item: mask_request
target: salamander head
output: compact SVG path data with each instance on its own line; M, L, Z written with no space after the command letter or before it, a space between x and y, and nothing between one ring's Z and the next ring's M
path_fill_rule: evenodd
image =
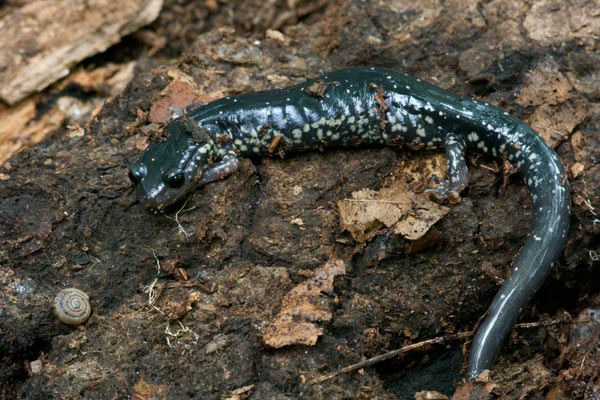
M193 191L202 178L203 173L214 158L215 145L212 139L191 120L180 118L169 123L163 130L167 140L157 140L151 143L139 160L129 168L129 177L137 188L137 199L153 211L162 212L167 207L177 202Z

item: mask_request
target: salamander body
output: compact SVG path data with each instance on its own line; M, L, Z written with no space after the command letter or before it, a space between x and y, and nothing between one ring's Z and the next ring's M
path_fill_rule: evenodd
M468 377L473 381L481 371L492 367L501 345L520 312L545 280L564 245L569 224L570 195L564 170L555 152L525 123L486 103L458 96L405 74L376 68L357 68L334 72L292 87L224 98L196 108L184 116L169 123L165 128L167 140L152 143L138 162L130 168L130 177L137 186L138 200L152 209L161 210L183 198L198 186L227 176L238 169L238 157L274 155L333 147L377 145L407 146L412 149L441 147L445 149L448 162L448 178L432 190L443 196L449 196L463 189L468 184L468 174L464 153L468 151L508 160L523 177L532 198L533 222L531 231L509 277L496 295L485 318L478 328L471 347L468 365Z

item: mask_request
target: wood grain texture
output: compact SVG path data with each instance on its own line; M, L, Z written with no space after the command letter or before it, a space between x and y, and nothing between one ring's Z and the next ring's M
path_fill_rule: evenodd
M69 73L69 69L78 62L92 55L103 51L120 40L124 36L153 21L158 15L162 6L162 0L131 0L125 1L103 0L35 0L8 14L0 22L0 91L0 99L9 104L15 104L29 95L41 90Z

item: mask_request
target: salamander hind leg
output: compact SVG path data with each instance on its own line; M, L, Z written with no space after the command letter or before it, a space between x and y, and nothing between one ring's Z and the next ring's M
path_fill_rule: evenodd
M459 194L468 184L468 171L465 156L465 150L466 146L463 139L454 134L448 134L445 138L443 143L446 153L448 170L446 179L442 179L434 175L434 179L439 185L433 188L429 188L424 191L435 194L443 200L447 199L451 201L459 199Z

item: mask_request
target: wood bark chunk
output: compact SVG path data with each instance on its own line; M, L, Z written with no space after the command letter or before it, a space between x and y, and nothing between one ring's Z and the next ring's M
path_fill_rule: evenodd
M0 99L9 104L14 104L31 94L41 90L69 73L69 68L85 58L103 51L120 40L124 36L153 21L158 15L162 6L162 0L135 0L123 1L103 0L35 0L7 15L0 22L0 95Z
M329 322L332 317L331 307L335 301L328 295L333 293L335 276L346 274L346 266L343 260L337 259L332 259L320 269L316 270L313 277L299 284L289 291L281 303L281 308L279 312L264 329L263 337L264 343L273 348L279 348L296 344L314 346L319 336L323 334L323 327L317 322Z

